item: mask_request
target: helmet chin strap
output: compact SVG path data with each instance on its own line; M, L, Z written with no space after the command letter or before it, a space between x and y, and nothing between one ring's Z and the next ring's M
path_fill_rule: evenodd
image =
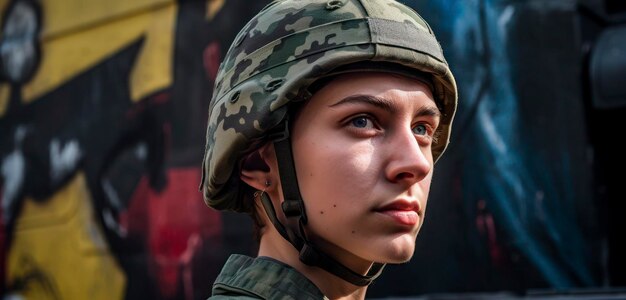
M281 207L286 219L284 226L278 218L274 206L266 193L261 193L261 201L269 218L279 233L299 251L299 258L304 264L321 268L352 284L359 286L367 286L381 274L385 264L374 263L367 275L362 275L353 271L316 247L312 242L307 239L304 228L307 223L307 218L304 204L299 190L290 141L288 122L284 121L280 130L270 135L270 139L274 140L274 145L279 168L279 173L282 185L284 200Z

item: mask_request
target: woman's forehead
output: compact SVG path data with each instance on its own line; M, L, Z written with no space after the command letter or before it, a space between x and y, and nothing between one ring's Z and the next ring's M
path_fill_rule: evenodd
M342 99L358 95L389 97L402 96L400 97L422 95L434 102L432 90L428 84L420 80L415 78L393 73L375 72L354 73L340 74L327 81L324 85L315 92L311 100L322 98L326 102L334 100L339 101Z

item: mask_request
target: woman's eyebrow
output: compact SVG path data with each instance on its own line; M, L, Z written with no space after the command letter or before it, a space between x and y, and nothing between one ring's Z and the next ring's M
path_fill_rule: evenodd
M393 114L397 112L398 108L389 100L384 98L371 95L366 95L358 94L344 98L333 104L329 105L329 107L333 107L352 103L357 104L364 103L375 106ZM415 117L425 116L436 117L440 117L441 113L439 109L435 106L423 106L415 113Z
M441 114L440 110L437 107L433 106L425 106L423 107L422 107L416 112L415 117L427 116L431 117L440 118Z
M348 96L329 106L330 107L334 107L346 104L359 104L364 103L375 106L391 113L395 113L398 109L392 104L392 102L384 98L371 95L356 94L356 95Z

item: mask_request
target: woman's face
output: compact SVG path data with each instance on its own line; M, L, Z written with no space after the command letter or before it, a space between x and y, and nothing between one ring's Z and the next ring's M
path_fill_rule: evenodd
M423 222L433 167L431 146L440 115L428 86L415 79L393 74L365 72L341 75L335 78L320 90L306 103L297 117L292 132L292 143L298 180L309 222L306 226L309 238L319 247L345 264L355 266L368 262L400 263L409 260L414 252L415 238Z

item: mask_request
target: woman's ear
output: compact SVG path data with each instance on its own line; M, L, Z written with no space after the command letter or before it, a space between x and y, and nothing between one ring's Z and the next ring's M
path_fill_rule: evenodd
M266 190L268 182L273 182L274 174L276 172L275 155L272 144L268 143L244 157L241 169L240 179L248 185L257 190Z

